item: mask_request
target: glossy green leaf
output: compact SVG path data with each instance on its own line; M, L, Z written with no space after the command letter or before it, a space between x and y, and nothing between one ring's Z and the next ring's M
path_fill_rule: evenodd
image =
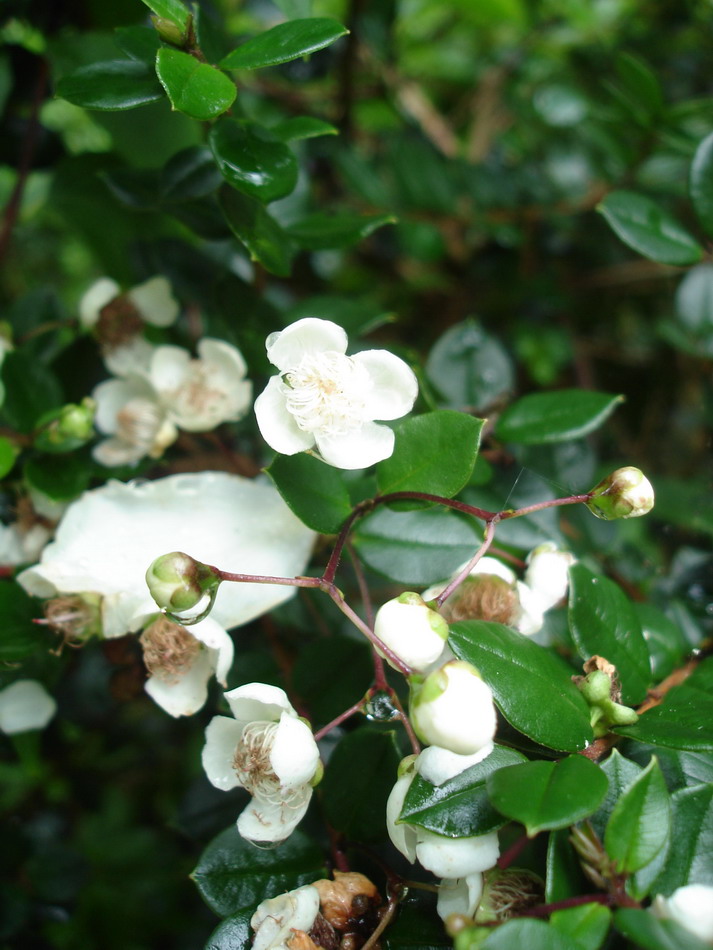
M254 932L250 925L250 921L257 905L250 906L224 919L213 932L202 950L245 950L251 946L254 936Z
M624 399L620 396L583 390L560 390L555 392L535 393L522 397L504 411L497 422L495 430L497 437L503 440L527 445L552 443L577 439L598 429Z
M114 31L114 38L121 51L131 58L145 63L153 74L155 62L157 52L161 45L161 41L157 31L152 27L138 26L117 27Z
M513 360L505 348L495 337L487 333L476 321L468 320L449 328L436 342L427 357L426 370L429 379L446 400L448 406L458 409L485 410L500 397L512 390L514 383L514 371Z
M639 777L643 767L621 755L618 749L614 748L609 756L601 765L601 769L608 781L608 789L605 799L595 813L589 819L599 838L603 839L607 822L622 793Z
M331 18L316 17L293 20L280 24L249 40L228 54L220 63L221 67L231 69L255 69L282 64L317 51L330 45L336 40L349 32L344 26Z
M619 238L631 248L649 259L665 264L684 267L697 263L703 257L703 249L696 239L671 215L649 198L630 191L611 191L597 207Z
M502 826L506 822L491 805L485 785L489 775L504 767L526 762L524 756L512 749L496 745L491 753L481 762L465 770L439 786L435 786L417 774L408 790L400 816L401 820L447 837L466 837L486 834Z
M309 116L296 116L284 120L277 124L270 127L270 131L275 137L284 142L289 142L330 135L338 135L338 129L333 125L320 119Z
M494 929L482 945L482 950L514 950L518 948L529 950L579 950L578 945L570 938L542 920L522 918L507 921L502 925Z
M330 722L365 695L373 680L373 657L365 638L336 637L320 638L302 648L292 668L292 686L309 711L311 721L314 731Z
M652 893L670 894L679 887L694 883L713 886L713 784L702 784L693 787L681 789L671 796L671 832L668 849L661 870L651 888Z
M46 651L54 646L46 627L33 623L33 618L38 616L37 601L32 598L16 583L9 579L2 579L0 583L0 609L3 619L2 636L0 636L0 662L4 664L14 664L39 651Z
M328 762L321 788L326 818L333 827L354 841L374 841L386 836L385 812L386 802L396 780L401 754L394 731L365 726L346 735L335 748Z
M713 134L709 134L698 146L691 166L690 179L690 196L701 224L709 236L713 236Z
M289 238L281 227L258 200L229 188L222 188L219 199L221 209L232 232L247 249L252 260L258 262L269 272L279 276L288 276L291 271L291 263L295 248Z
M78 69L60 79L56 88L57 95L76 105L89 109L105 111L114 111L131 109L162 99L164 94L162 88L153 71L145 62L127 59L93 63Z
M299 828L285 841L271 849L260 849L239 835L237 828L233 826L220 833L204 850L191 876L203 898L211 909L221 916L227 916L247 907L254 907L268 895L275 895L313 881L324 873L321 849Z
M28 433L32 431L40 417L56 408L63 401L61 388L58 380L53 371L20 349L6 354L2 364L1 375L5 390L5 400L2 406L2 414L12 427L22 433Z
M546 863L545 899L548 903L561 901L582 893L581 887L585 886L580 861L570 842L570 829L562 829L551 832L548 836Z
M353 509L347 489L340 471L305 453L301 453L291 456L277 455L267 472L285 501L295 514L309 527L324 534L335 534Z
M218 69L206 63L201 62L193 56L175 49L164 47L158 51L156 61L156 70L158 77L170 100L173 108L195 119L206 121L215 118L230 108L236 98L237 90L231 79Z
M617 930L634 943L635 946L644 950L705 950L710 946L672 920L660 920L648 911L631 908L620 908L614 912L614 925Z
M556 911L550 916L550 923L553 928L571 939L584 950L598 950L603 944L608 932L613 914L609 908L599 903L591 903Z
M525 825L529 837L533 837L541 831L568 827L593 813L605 797L608 786L606 777L598 766L584 756L572 755L555 762L534 761L501 769L487 779L487 791L492 803L502 814ZM527 795L523 795L523 789L527 789Z
M571 630L576 644L582 656L587 659L594 655L603 656L616 666L621 682L623 703L631 705L642 701L651 680L649 655L637 614L632 604L618 585L610 579L596 575L583 564L574 564L570 571L569 617Z
M661 85L657 77L647 64L637 57L627 52L622 52L617 55L616 64L617 72L622 82L624 90L633 102L644 110L647 118L655 117L664 107L664 99Z
M391 214L367 215L360 215L313 213L290 225L287 229L292 238L304 249L312 251L326 249L350 247L385 225L394 223L397 219Z
M493 691L496 704L510 724L536 742L556 750L574 752L583 749L593 739L587 706L580 692L572 682L570 671L553 653L504 625L479 621L453 623L449 643L457 657L469 661L476 667Z
M216 166L214 158L210 150L202 146L193 146L176 153L167 163L160 173L160 192L163 200L171 202L187 201L213 194L222 182L222 177Z
M417 511L398 512L381 507L360 523L354 535L354 543L361 558L374 570L404 585L429 585L447 577L474 554L481 541L480 535L473 521L460 516L451 511L437 508Z
M451 410L443 410L416 416L397 424L394 452L390 457L379 463L376 470L379 494L404 491L424 492L449 497L454 496L469 482L477 457L484 420Z
M653 758L648 766L623 793L613 810L605 830L604 843L607 853L621 872L633 872L647 865L665 845L670 829L670 798L657 760Z
M442 948L452 948L454 942L448 936L442 923L434 912L434 904L432 896L413 888L399 905L398 913L393 922L389 924L379 941L386 950L442 950Z
M189 11L180 0L142 0L150 10L151 10L159 17L170 21L184 30L189 16Z
M11 441L4 437L0 437L0 478L3 478L13 467L18 453L18 449Z
M296 185L298 172L296 160L291 150L282 142L274 138L270 131L256 124L229 119L225 119L214 126L210 133L209 142L219 170L224 179L234 188L243 193L267 203L290 194Z
M649 603L641 602L634 604L650 656L654 681L661 681L682 664L690 651L690 644L679 626L661 610Z
M24 468L24 476L31 486L55 501L71 501L88 487L92 474L86 454L76 452L68 455L55 455L37 456L29 459Z

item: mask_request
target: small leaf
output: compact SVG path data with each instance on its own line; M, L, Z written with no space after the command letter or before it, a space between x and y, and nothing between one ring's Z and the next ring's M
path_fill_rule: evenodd
M38 456L28 460L24 468L24 476L31 486L55 501L71 501L88 487L92 472L85 453L76 452L69 455Z
M291 264L295 249L289 238L275 219L269 214L260 201L226 187L221 190L219 200L221 209L232 232L250 253L251 259L258 262L269 272L279 276L288 276L291 271Z
M153 75L156 55L161 45L160 38L154 27L138 26L115 27L114 38L121 51L131 58L143 62Z
M571 939L576 945L584 950L598 950L603 944L608 932L612 916L611 909L595 902L556 911L550 916L550 924L558 931Z
M488 793L493 804L501 813L525 825L529 837L533 837L541 831L568 827L593 813L606 795L608 782L599 767L583 756L571 755L557 762L535 761L503 768L489 777L487 781ZM522 794L526 787L527 795Z
M713 236L713 133L707 136L698 146L692 162L690 176L690 195L695 210L701 224L709 236Z
M295 116L270 127L270 131L275 137L284 142L288 142L307 139L327 135L338 135L338 128L320 119L308 116Z
M234 188L265 203L284 197L293 191L297 181L298 169L294 154L284 143L274 138L268 130L254 123L225 119L214 126L210 133L209 142L219 170L224 179Z
M57 95L76 105L89 109L105 111L115 111L135 108L162 99L164 94L155 74L146 63L136 60L117 60L95 63L82 67L60 79L56 89Z
M495 430L497 437L505 441L527 444L544 444L578 439L597 429L623 400L623 396L582 390L561 390L553 393L535 393L524 396L505 410L498 420Z
M183 30L186 26L189 15L189 11L180 0L143 0L146 6L155 13L159 17L170 21L178 26Z
M580 950L577 946L566 936L550 925L541 920L521 918L510 920L497 927L481 946L483 950L513 950L519 948L530 950Z
M250 925L250 921L256 908L255 904L224 919L213 932L202 950L241 950L251 946L254 935L254 931Z
M255 69L285 63L319 50L332 44L336 40L349 32L345 26L330 18L317 17L293 20L280 24L253 38L232 51L221 61L220 66L227 69Z
M648 911L630 908L619 908L614 915L614 927L637 947L647 950L695 950L706 950L710 945L700 940L690 932L672 920L660 920Z
M451 410L441 410L408 419L396 426L394 451L391 456L378 464L376 474L380 494L404 491L426 492L450 498L456 495L469 481L476 461L484 420Z
M597 576L579 562L570 569L570 587L569 608L570 626L576 644L582 656L587 659L594 655L603 656L616 666L622 684L622 701L628 705L642 701L651 680L649 656L636 611L620 587L608 578Z
M670 800L657 759L653 758L649 765L625 791L617 803L610 817L605 830L604 843L608 855L615 863L619 872L633 872L647 865L663 847L668 837L670 825Z
M217 169L213 155L209 149L201 146L192 146L175 154L162 169L160 177L160 190L163 200L171 202L187 201L208 196L214 193L222 182L222 177Z
M189 54L167 47L158 50L156 61L156 70L158 77L168 96L174 109L198 120L208 120L216 117L228 110L236 98L237 90L230 78L216 68L206 63L202 63Z
M697 752L713 751L713 696L708 689L701 689L689 682L690 679L670 690L663 703L647 710L640 717L636 725L627 727L618 727L613 730L618 734L652 745Z
M0 479L9 473L13 467L18 454L18 450L14 444L5 437L0 437Z
M641 773L642 767L621 755L615 747L608 758L602 763L601 768L608 781L608 792L602 804L590 819L592 826L600 838L603 839L606 825L613 810L625 789L631 785Z
M631 248L648 258L663 264L685 267L699 262L703 255L703 248L689 232L683 228L675 218L647 197L628 191L611 191L597 207L619 238Z
M292 668L292 683L296 692L303 700L310 713L310 720L316 729L330 722L348 707L357 702L366 694L373 677L373 661L370 649L364 638L333 637L322 637L302 649Z
M292 238L303 248L311 251L336 248L346 248L367 237L379 228L395 222L396 218L391 214L371 215L359 215L316 213L305 217L290 225L287 229Z
M285 501L295 514L309 527L324 534L335 534L352 511L352 507L344 480L339 470L305 453L300 453L292 456L278 455L266 471Z
M449 644L458 658L466 660L475 666L492 689L497 706L511 725L536 742L556 750L574 752L585 748L593 738L589 720L589 708L571 679L570 671L553 653L504 625L479 621L466 621L452 624Z
M713 886L713 784L702 784L677 791L671 798L671 835L665 862L651 889L652 893L670 894L679 887L694 883Z
M0 640L0 662L4 664L14 664L39 651L46 651L51 644L45 627L32 623L37 614L37 601L32 598L14 581L4 578L0 583L0 613L3 619L2 636Z
M1 376L5 387L5 399L1 412L12 427L22 433L30 433L42 415L50 412L62 403L62 392L58 379L48 367L41 364L39 360L20 350L14 350L6 355L2 364Z
M495 337L487 333L476 321L468 320L450 328L436 341L427 358L426 371L429 378L446 400L446 404L452 408L484 410L502 396L511 391L514 385L514 371L513 362L507 350Z
M548 837L546 865L546 876L545 899L547 903L557 902L581 894L584 881L580 861L571 843L569 828L551 832Z

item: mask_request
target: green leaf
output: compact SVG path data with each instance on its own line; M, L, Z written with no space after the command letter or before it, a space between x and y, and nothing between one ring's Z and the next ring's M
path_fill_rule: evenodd
M253 261L260 263L269 272L283 278L291 273L291 264L295 249L290 239L275 219L269 214L260 201L229 188L222 188L219 199L221 209L232 232L247 249Z
M495 433L500 440L525 444L545 444L573 440L588 434L600 427L623 400L623 396L582 390L572 389L553 392L529 394L518 400L504 411L496 424Z
M13 467L18 454L18 450L14 444L5 437L0 437L0 478L2 478L10 472Z
M232 51L221 61L220 66L227 69L256 69L285 63L319 50L332 44L336 40L349 32L345 26L330 18L317 17L292 20L278 25L253 38Z
M386 802L395 782L401 755L394 731L365 726L350 733L341 740L330 757L321 786L326 817L333 827L354 841L374 841L386 836L385 812Z
M701 224L709 236L713 236L713 133L707 136L698 146L692 162L690 176L690 196L695 210Z
M614 927L638 947L648 950L695 950L705 950L710 946L672 920L660 920L648 911L630 908L619 908L614 915Z
M241 837L234 826L220 833L204 850L191 876L205 902L218 915L227 916L247 907L253 908L267 896L273 896L311 882L324 874L321 850L305 833L298 829L286 841L271 849L260 849Z
M114 38L121 51L131 58L145 63L153 74L155 62L157 52L161 45L160 37L153 27L137 26L115 27Z
M146 6L155 13L159 17L170 21L178 26L183 30L186 26L189 15L189 11L180 0L143 0Z
M634 103L644 109L647 118L654 118L661 112L664 106L664 98L660 83L654 72L640 59L627 52L618 53L616 61L616 70L624 86L624 90Z
M491 775L487 781L487 790L492 803L502 814L525 825L529 837L533 837L541 831L568 827L593 813L606 795L608 783L600 768L584 756L572 755L557 762L537 761L506 767ZM522 794L526 787L527 795Z
M473 555L480 542L480 537L473 523L451 511L437 508L415 511L397 512L382 508L363 520L354 534L354 543L361 558L374 570L399 583L411 586L429 585L447 577Z
M238 912L223 920L213 932L202 950L247 950L252 944L254 932L249 924L257 905L251 906Z
M692 334L708 336L713 332L713 266L709 263L702 263L692 268L683 278L679 284L675 296L676 317L681 324Z
M636 725L628 727L619 727L613 730L618 734L656 746L693 751L713 751L713 695L708 691L686 681L670 691L662 704L649 709L641 715Z
M482 945L482 950L514 950L519 947L528 950L580 950L575 942L552 926L540 920L520 918L507 921L495 929Z
M379 941L386 950L441 950L453 947L453 941L446 933L442 923L435 912L433 902L427 899L433 895L427 895L413 888L399 905L399 909L394 921L389 925Z
M651 671L648 651L636 610L619 586L608 578L597 576L583 564L577 563L570 570L569 618L571 631L578 649L585 660L596 654L603 656L616 666L622 684L622 700L626 705L642 702L651 681Z
M336 248L346 248L355 244L385 225L395 223L396 218L391 214L361 215L313 213L290 225L287 229L292 238L304 249L312 251Z
M92 473L86 453L77 452L69 455L46 455L30 458L24 466L24 476L31 486L55 501L71 501L88 487Z
M37 615L37 602L32 598L13 580L5 579L0 582L0 613L3 619L2 632L0 639L0 663L14 664L39 651L46 651L51 644L48 640L46 628L32 622Z
M89 109L104 111L114 111L131 109L162 99L164 94L160 84L151 68L146 63L136 60L128 59L93 63L78 69L60 79L56 88L57 95L76 105Z
M176 153L167 163L160 173L160 191L162 199L169 202L180 202L205 197L214 193L222 182L222 177L216 166L211 150L202 146L193 146Z
M320 638L302 649L292 669L292 683L297 694L303 699L315 729L327 724L365 695L373 679L373 659L365 638L338 637Z
M243 193L267 203L290 194L296 185L298 172L296 160L291 150L282 142L274 138L268 130L256 124L229 119L224 119L213 127L208 139L219 170L224 179L234 188Z
M487 332L475 321L469 320L449 328L437 341L429 353L426 364L426 374L452 408L484 410L502 396L512 390L514 383L514 373L513 362L508 352L496 338Z
M611 191L599 205L598 209L621 240L631 248L646 257L663 264L685 267L699 262L703 255L703 248L691 234L681 226L675 218L647 197L628 191Z
M638 616L651 661L654 681L661 681L682 664L690 651L690 645L680 627L667 615L652 604L643 602L633 605Z
M289 507L309 528L324 534L335 534L352 510L349 494L340 471L305 453L300 453L292 456L278 455L266 471Z
M392 455L377 465L377 482L380 494L404 491L426 492L452 498L469 482L477 457L484 420L451 410L442 410L413 417L398 424L395 431L395 447Z
M681 789L671 796L671 831L669 847L662 868L651 889L652 893L668 895L678 888L693 883L713 885L713 784L702 784L697 786Z
M452 624L449 643L457 657L471 662L480 672L493 691L496 704L511 725L536 742L556 750L574 752L584 749L593 739L589 718L589 709L580 692L572 682L569 669L551 652L504 625L479 621L466 621Z
M217 117L230 108L236 98L237 90L232 80L218 69L206 63L201 62L191 55L172 48L164 47L158 50L156 61L156 73L171 102L173 109L182 112L192 118L205 121Z
M550 923L553 928L568 937L583 950L598 950L603 944L608 932L612 916L611 909L598 903L594 902L562 910L556 911L550 916Z
M618 801L626 788L630 786L638 777L642 771L642 767L621 755L616 747L602 764L601 769L608 781L608 792L602 804L590 819L592 826L600 838L603 839L607 822Z
M1 375L6 391L5 401L2 407L2 413L9 424L21 433L30 433L42 415L56 409L63 401L61 387L55 375L47 366L43 366L39 360L20 350L15 350L6 355L2 365Z
M619 872L633 872L647 865L663 847L669 835L670 823L670 799L657 759L653 758L649 764L623 793L613 810L605 829L604 844L608 855L615 862Z
M584 881L579 859L571 844L569 828L551 832L548 837L546 864L546 878L545 899L548 903L557 902L581 894Z
M417 774L409 787L400 816L401 820L447 837L467 837L485 834L495 830L506 823L491 805L485 785L487 777L499 769L527 761L520 753L505 747L496 745L491 753L481 762L474 765L439 786L435 786Z
M270 127L270 132L281 141L286 142L301 140L328 135L338 135L338 129L326 121L310 116L296 116L285 120Z

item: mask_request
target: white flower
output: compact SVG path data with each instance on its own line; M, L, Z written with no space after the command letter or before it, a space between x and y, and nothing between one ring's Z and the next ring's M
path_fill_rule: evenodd
M43 729L56 713L56 702L47 692L42 684L34 680L18 680L0 691L0 731L10 735L32 730Z
M270 899L264 900L259 904L250 921L251 927L256 932L252 944L253 950L289 950L294 930L307 933L311 930L319 910L320 898L318 890L310 884Z
M112 379L99 384L94 390L92 396L96 403L95 423L100 432L111 436L94 447L92 455L100 464L110 467L135 464L146 456L158 459L177 436L179 432L161 405L151 384L141 376L135 375L120 379Z
M534 549L527 558L527 566L524 577L524 584L538 597L543 612L549 610L561 601L566 595L569 583L569 567L575 563L575 557L569 552L559 550L553 542L546 542Z
M660 919L671 919L704 942L713 946L713 886L693 883L676 889L668 898L658 894L650 908L652 913Z
M234 646L229 635L212 617L208 617L187 629L162 617L149 625L140 636L144 662L150 675L145 685L146 691L157 704L174 717L192 715L204 706L208 694L208 683L213 674L224 687L233 660Z
M201 759L210 783L223 790L243 786L252 796L252 800L238 818L237 825L239 834L251 841L279 842L288 837L306 812L312 793L312 784L319 767L319 753L311 730L299 717L282 689L260 683L251 683L224 694L235 719L219 716L214 718L206 729L206 742Z
M378 611L375 618L374 633L387 646L408 666L417 671L423 671L442 654L449 631L447 622L440 614L426 606L424 601L417 593L407 592L386 603Z
M87 492L69 506L57 530L55 540L44 549L40 563L22 572L17 579L30 594L45 598L64 593L94 592L102 595L103 636L112 637L140 629L157 609L144 580L146 569L157 556L180 548L206 563L237 572L294 577L304 571L315 536L290 511L277 492L268 482L217 472L175 475L149 482L123 483L111 480L103 487ZM245 623L294 596L295 587L260 584L223 583L218 593L211 617L226 630Z
M333 322L314 318L304 318L267 338L267 356L279 370L254 404L259 428L267 443L278 452L287 455L315 448L323 460L339 468L350 469L364 468L390 456L393 452L394 435L391 429L373 421L398 419L410 411L417 396L417 381L411 369L400 359L386 350L367 350L347 357L347 336L344 330Z
M103 277L94 282L85 292L79 302L78 308L80 324L86 328L91 328L97 324L102 309L120 294L120 287L115 281L109 278Z
M474 917L483 893L483 875L480 871L463 878L455 879L443 879L438 889L437 913L445 923L451 914L463 915L469 917Z
M170 283L164 276L156 276L136 286L127 292L126 296L145 323L160 327L166 327L174 324L180 309L179 304L173 297ZM111 279L103 277L90 286L81 299L78 306L80 324L87 328L94 327L99 321L102 309L122 295L119 285Z
M497 723L492 691L472 665L464 661L452 660L428 675L420 683L415 676L411 681L410 717L416 734L426 743L444 748L460 755L472 755L492 743Z

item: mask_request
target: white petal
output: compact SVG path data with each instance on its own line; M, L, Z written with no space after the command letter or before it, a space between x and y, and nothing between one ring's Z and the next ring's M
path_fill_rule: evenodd
M544 623L545 604L539 594L518 580L516 586L520 607L520 613L515 623L516 629L525 636L533 635L541 630Z
M419 828L416 852L418 860L425 869L432 871L437 877L459 878L487 870L495 865L499 856L499 845L497 832L475 837L459 838L447 838Z
M226 631L209 615L203 620L190 626L189 632L209 648L210 654L211 668L215 673L216 679L225 687L227 675L232 665L234 653L234 644L232 639Z
M316 442L319 453L327 463L339 468L348 469L362 469L391 456L393 452L395 437L393 431L387 427L373 422L367 422L360 428L335 436L327 436L316 432Z
M435 785L440 785L474 765L484 760L493 750L494 746L492 742L486 745L477 752L469 755L461 755L435 745L427 747L419 755L415 764L417 772L425 779Z
M180 310L180 306L173 296L171 286L168 280L162 276L156 276L131 289L127 295L140 313L143 320L151 325L159 327L168 327L174 323Z
M247 372L247 365L240 351L235 346L222 340L207 338L203 338L198 344L197 349L200 359L214 366L217 374L225 377L225 382L232 377L244 377Z
M105 352L103 357L106 368L115 376L144 375L148 373L152 357L155 347L142 337L137 335L133 340Z
M209 781L216 787L222 790L227 790L240 786L233 764L237 747L242 734L243 725L228 717L218 716L213 718L206 730L206 740L202 753L202 764Z
M142 398L155 402L156 396L154 390L148 381L138 376L130 376L122 379L111 379L97 385L91 394L96 403L95 424L101 432L112 435L116 433L118 424L117 419L118 415L131 399Z
M348 341L346 332L339 326L331 321L315 318L304 318L288 326L285 330L273 333L268 338L266 344L268 358L281 372L285 372L298 364L306 354L328 351L345 354Z
M120 294L119 285L111 279L105 277L98 280L90 286L81 299L78 306L79 320L81 325L87 328L91 328L97 323L102 309Z
M513 570L496 558L485 556L479 560L470 573L471 575L488 574L494 575L504 580L508 583L513 584L516 580L516 576Z
M285 692L281 688L263 683L250 683L236 688L224 694L233 714L237 720L243 723L247 723L255 721L267 721L276 722L281 719L284 712L296 718L296 712L289 701Z
M189 352L181 347L172 345L163 345L155 348L152 357L149 371L151 383L159 393L170 392L178 388L185 382L188 372L191 359Z
M658 895L655 899L651 909L654 916L665 919L671 919L709 945L713 944L713 886L693 883L678 888L668 898Z
M438 889L437 912L444 922L452 914L458 914L473 918L483 893L483 873L477 872L464 878L456 879L443 879Z
M311 730L304 722L287 713L283 713L273 742L270 759L274 771L283 787L294 787L310 782L315 774L319 760L319 752Z
M386 350L367 350L355 354L352 358L355 363L359 363L367 369L373 386L367 394L365 418L379 420L391 420L399 418L410 412L418 394L418 384L415 374L403 360Z
M208 695L207 685L213 673L213 666L207 650L202 650L188 670L179 676L166 678L156 675L150 676L145 685L146 691L157 704L173 717L193 715L204 706Z
M132 466L137 464L146 454L144 447L135 445L118 438L114 437L102 441L92 448L92 457L101 465L110 468L127 465Z
M0 731L10 735L44 728L56 712L56 703L39 681L25 679L17 681L0 691Z
M310 448L314 445L314 434L301 430L287 409L284 395L281 390L281 381L279 376L274 376L268 381L267 388L255 399L254 409L258 426L264 439L270 447L281 454L292 455Z
M256 933L252 943L252 950L268 950L282 946L290 938L292 930L310 932L319 909L319 892L311 885L305 885L294 890L263 901L259 904L250 921L251 927Z
M246 839L257 842L269 842L278 843L288 838L306 812L312 795L312 787L302 786L277 805L254 797L238 818L237 827L240 834Z
M576 560L571 553L558 550L552 542L538 546L528 557L528 564L524 578L525 584L539 595L543 606L543 610L549 610L565 597L568 588L569 578L569 568Z
M412 826L398 821L408 790L412 782L415 773L411 772L398 779L389 796L386 807L386 823L389 836L393 844L399 852L411 862L415 862L416 858L417 830Z

